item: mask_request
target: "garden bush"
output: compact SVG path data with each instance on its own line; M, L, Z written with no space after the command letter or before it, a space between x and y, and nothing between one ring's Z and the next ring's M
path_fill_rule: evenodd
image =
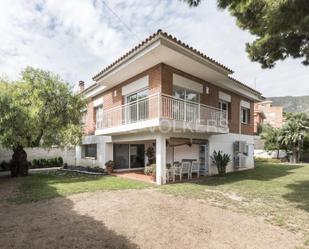
M0 164L0 171L9 171L10 169L10 162L2 161Z
M31 168L41 168L58 167L62 167L63 163L63 161L62 157L56 157L58 158L43 159L45 158L37 159L33 159Z

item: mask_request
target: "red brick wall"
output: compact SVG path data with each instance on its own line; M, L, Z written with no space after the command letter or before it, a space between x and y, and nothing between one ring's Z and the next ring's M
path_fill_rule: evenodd
M86 135L93 135L95 131L95 114L93 105L93 101L92 98L89 98L88 100L87 111L85 124L83 128Z
M192 80L200 83L204 85L203 90L203 94L200 95L201 99L201 103L218 108L219 102L219 90L227 94L231 95L231 103L230 108L231 108L229 120L229 127L230 133L239 133L240 111L240 101L242 100L250 102L250 124L241 124L241 130L242 134L253 135L254 133L253 119L253 115L254 111L253 102L246 98L225 89L219 87L211 83L186 73L182 71L172 67L168 65L163 64L162 69L163 67L162 76L162 92L167 94L172 95L172 89L173 73L175 73ZM209 94L206 94L205 90L206 86L209 88Z
M184 77L186 77L192 80L200 83L204 85L203 90L204 91L201 95L201 103L218 108L219 99L219 91L221 91L231 95L231 117L229 117L229 128L231 133L239 133L240 112L240 101L244 100L251 103L250 118L250 124L242 124L241 127L242 134L254 135L254 116L253 103L246 98L212 84L182 71L165 64L161 63L127 80L108 90L101 95L103 96L104 110L109 109L124 104L124 100L121 91L122 87L144 76L149 75L149 95L159 92L161 92L172 96L173 86L173 73L176 73ZM90 132L94 132L95 116L91 102L88 106L88 110L87 123L85 131ZM209 94L206 94L205 89L206 85L209 89ZM150 116L152 112L151 110L150 110ZM151 109L151 102L150 104L150 108ZM155 111L153 113L155 116Z

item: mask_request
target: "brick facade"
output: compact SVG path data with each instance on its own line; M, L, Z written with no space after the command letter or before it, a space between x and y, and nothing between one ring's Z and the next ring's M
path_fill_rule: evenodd
M281 106L272 106L272 101L267 100L262 102L256 103L254 105L254 132L257 133L258 131L258 126L264 124L268 124L275 128L281 128L283 125L283 107Z
M203 92L200 96L200 100L202 104L208 105L213 107L218 108L219 102L219 92L221 91L231 96L231 102L229 114L229 127L230 133L239 133L240 111L240 101L242 100L246 101L250 103L250 124L241 124L241 134L252 135L254 134L254 119L253 115L254 111L254 103L248 99L225 89L223 89L211 83L186 73L182 71L172 67L168 65L163 64L162 67L163 68L162 75L162 92L167 94L172 95L173 89L173 73L177 74L192 80L199 83L203 84ZM209 93L207 95L205 91L206 87L210 88L209 89Z
M231 96L231 102L229 115L229 125L230 133L239 133L240 111L240 101L242 100L250 102L250 124L241 124L241 134L252 135L254 134L254 119L253 115L254 111L254 103L246 98L224 89L191 75L165 64L161 63L127 80L108 90L101 95L103 98L103 108L106 110L124 104L124 98L121 92L122 87L133 82L138 79L147 75L149 76L149 95L151 95L160 92L170 95L173 93L173 73L177 74L197 82L203 84L203 92L200 96L201 103L207 105L218 108L219 102L219 90ZM85 131L89 134L94 132L95 116L94 109L90 100L88 107L87 123ZM209 89L209 94L205 93L206 85Z
M93 135L95 131L95 111L93 105L93 99L91 98L88 99L87 110L86 117L85 121L84 130L85 135Z

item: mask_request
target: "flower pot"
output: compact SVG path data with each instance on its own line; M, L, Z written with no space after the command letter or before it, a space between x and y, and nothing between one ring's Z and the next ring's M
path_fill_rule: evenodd
M113 167L111 166L106 166L106 169L108 174L112 174L113 172Z

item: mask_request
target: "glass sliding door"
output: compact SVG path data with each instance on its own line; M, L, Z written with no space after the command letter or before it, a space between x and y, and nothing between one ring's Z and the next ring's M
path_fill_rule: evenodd
M129 144L114 144L113 148L114 150L114 161L115 163L114 168L117 169L128 169L130 165L129 164Z
M143 144L114 144L113 148L114 150L114 160L115 164L114 168L117 169L144 168L145 164L145 145Z
M145 163L145 145L143 144L131 144L130 147L130 168L140 168L144 167Z
M137 103L136 105L137 98L137 94L133 94L126 97L126 102L128 105L126 107L126 111L125 109L126 115L126 123L133 123L137 121Z
M182 100L184 101L179 101L174 103L173 110L173 118L177 120L185 121L194 122L198 119L199 107L198 102L199 104L199 93L195 92L191 90L179 87L174 86L173 91L173 96L178 99Z
M148 95L148 89L146 89L139 92L126 96L126 102L127 104L125 112L126 112L125 117L126 115L126 123L133 123L138 121L145 120L148 118L148 99L146 98Z
M198 107L199 99L199 94L195 92L190 90L186 90L186 102L187 100L186 107L186 121L193 122L194 122L198 119L198 115L199 109L198 111L199 105Z

